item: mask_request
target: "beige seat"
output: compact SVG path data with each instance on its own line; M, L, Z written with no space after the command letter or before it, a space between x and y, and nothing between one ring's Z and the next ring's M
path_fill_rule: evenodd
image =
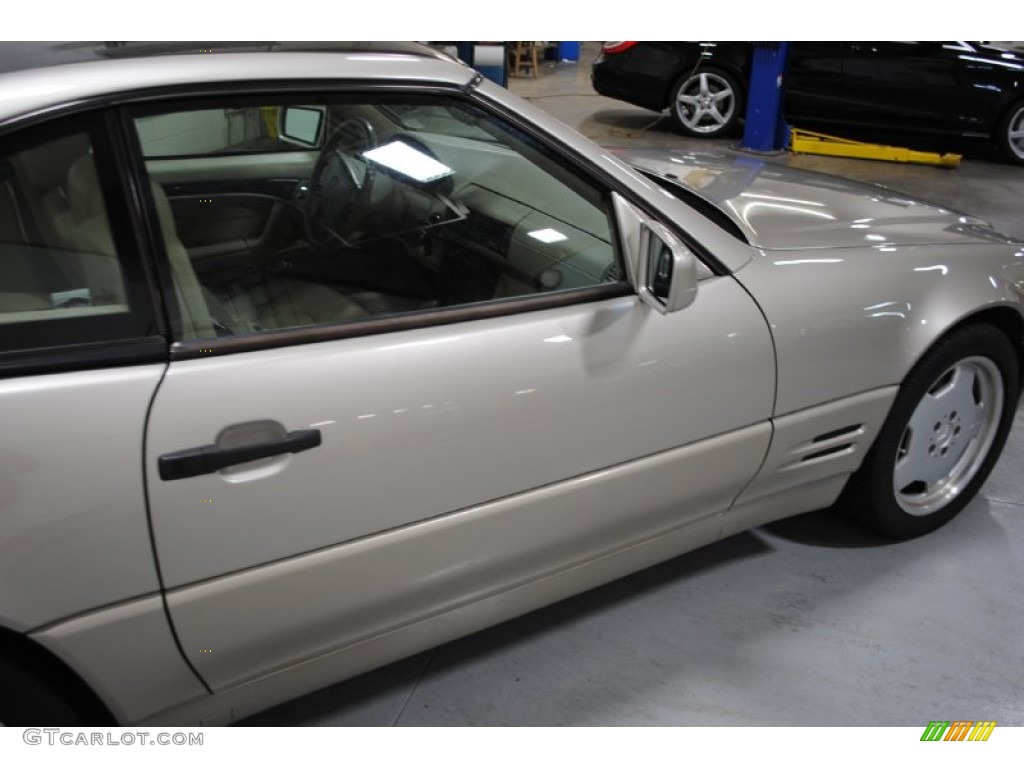
M182 332L185 338L212 338L216 336L210 310L200 283L191 264L187 251L178 238L176 227L168 198L161 187L155 182L150 183L163 239L172 272L172 277L182 319Z
M93 296L107 297L112 294L124 302L124 288L119 264L103 202L102 192L92 155L85 155L74 162L69 170L66 190L72 218L71 238L85 281ZM211 338L216 336L207 303L186 251L178 238L173 216L166 195L158 184L150 182L163 240L168 257L182 321L182 335L186 338Z
M257 322L262 328L269 329L296 327L337 322L347 322L367 317L368 311L353 299L328 287L314 283L289 280L268 284L267 289L268 297L257 309Z
M119 260L113 241L93 158L88 153L72 163L68 171L65 189L70 214L65 220L66 231L60 234L67 242L63 251L56 254L58 260L73 264L82 281L78 287L88 288L94 305L126 304L126 294Z
M12 157L12 165L17 176L19 188L26 202L32 219L36 224L43 243L33 243L59 249L70 247L71 213L66 187L69 170L75 161L89 153L89 139L83 134L75 134L25 150Z
M38 310L52 308L51 292L75 287L86 287L77 260L62 257L62 252L71 249L72 214L66 192L68 170L74 161L88 152L89 142L85 134L75 134L24 150L10 157L11 180L7 189L5 204L16 218L9 222L20 230L8 242L21 242L24 246L19 257L25 269L34 271L30 263L40 257L41 249L54 254L52 264L55 271L31 292L25 290L7 291L2 303L5 311ZM5 280L13 265L9 262L5 267Z

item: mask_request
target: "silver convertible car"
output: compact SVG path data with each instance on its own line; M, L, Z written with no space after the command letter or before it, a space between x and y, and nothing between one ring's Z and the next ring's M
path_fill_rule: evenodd
M945 523L966 505L998 458L1019 401L1024 326L1024 249L975 218L885 190L742 158L604 150L457 63L413 52L200 53L71 63L0 74L0 722L33 725L92 723L222 724L769 521L834 505L891 538L916 537Z

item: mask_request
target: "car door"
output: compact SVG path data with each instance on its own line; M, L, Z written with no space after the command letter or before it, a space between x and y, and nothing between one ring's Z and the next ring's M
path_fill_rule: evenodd
M839 42L820 42L809 41L790 43L784 84L784 113L787 119L793 121L807 120L829 122L842 121L845 116L842 110L842 85L844 44Z
M851 121L864 125L888 127L924 133L950 133L958 130L964 110L969 108L974 95L960 83L957 54L950 45L936 42L899 41L847 42L843 68L843 105Z
M716 518L757 471L767 448L775 375L770 334L756 305L731 277L704 270L695 303L664 316L639 299L626 277L644 212L607 188L592 171L459 93L387 89L230 99L231 109L322 107L327 123L311 178L300 181L302 205L289 203L295 239L271 259L264 252L224 270L192 270L185 229L160 199L167 191L153 183L152 219L163 235L174 284L193 286L200 308L175 295L178 341L151 410L146 443L146 469L154 540L171 617L188 659L215 692L331 652L375 646L346 667L347 675L413 649L388 639L438 617L452 616L447 627L417 636L418 648L442 641L458 628L492 623L528 607L492 608L465 625L455 614L667 532L701 524L705 541L721 530ZM131 110L128 125L159 118L175 125L189 122L190 102L180 101ZM140 170L155 169L142 136Z

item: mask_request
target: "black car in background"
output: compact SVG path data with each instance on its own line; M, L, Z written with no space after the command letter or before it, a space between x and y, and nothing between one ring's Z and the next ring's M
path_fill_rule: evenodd
M790 123L857 128L903 136L981 138L995 143L1009 161L1024 165L1024 51L978 42L791 42L785 84L784 114ZM592 69L592 82L597 93L653 110L669 110L674 125L683 133L709 137L727 135L744 115L753 49L749 42L650 42L622 41L605 43Z

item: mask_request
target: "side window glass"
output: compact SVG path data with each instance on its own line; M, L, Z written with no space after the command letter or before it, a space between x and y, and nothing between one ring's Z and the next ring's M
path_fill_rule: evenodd
M290 149L288 142L282 139L281 132L285 127L281 122L280 110L273 107L261 108L225 108L192 110L172 115L164 115L138 119L136 125L140 142L146 157L173 157L218 154L277 151ZM289 124L297 121L289 119Z
M5 137L0 143L0 334L3 351L133 337L152 333L151 322L132 312L127 275L108 212L107 195L101 182L91 134L86 130L55 135L45 128ZM51 138L36 138L47 132Z
M189 286L194 305L180 313L194 325L180 329L180 338L239 335L325 324L358 322L375 318L581 289L620 280L621 270L608 195L525 134L467 103L444 97L340 97L276 102L233 102L213 108L148 111L136 115L135 123L177 286Z

